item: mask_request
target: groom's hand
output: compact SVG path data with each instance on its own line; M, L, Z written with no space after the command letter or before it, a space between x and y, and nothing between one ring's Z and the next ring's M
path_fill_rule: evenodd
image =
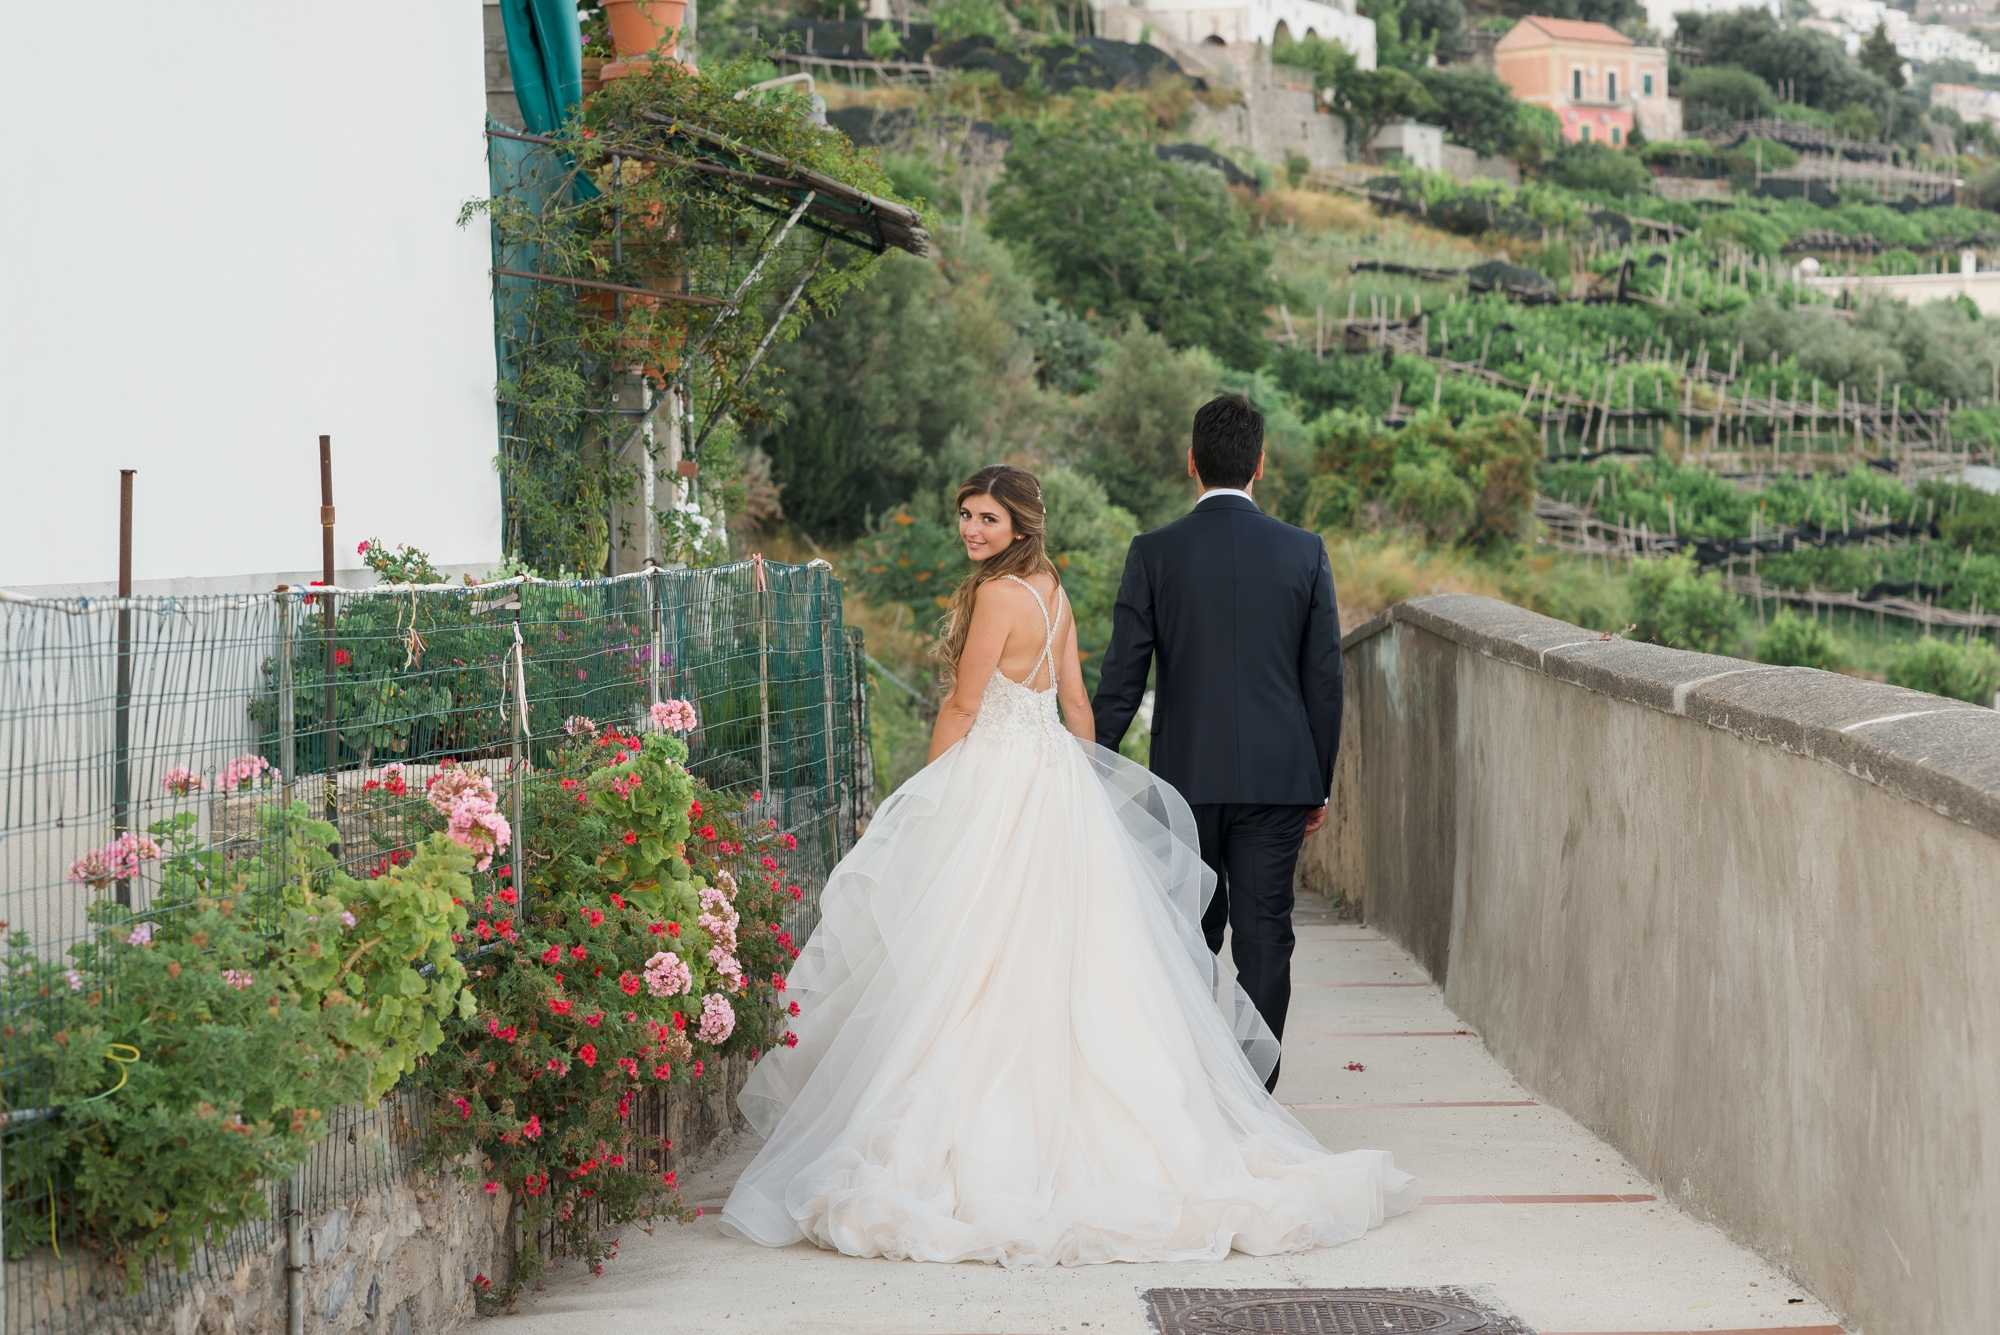
M1320 830L1326 822L1329 808L1326 804L1322 804L1309 815L1304 832L1306 836L1310 836Z

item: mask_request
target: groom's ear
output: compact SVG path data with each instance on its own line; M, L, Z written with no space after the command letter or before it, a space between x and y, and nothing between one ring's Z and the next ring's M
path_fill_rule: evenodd
M1190 446L1188 453L1188 461L1187 476L1200 480L1199 474L1195 462L1194 452Z
M1252 480L1261 480L1264 476L1266 455L1261 450L1258 464ZM1190 451L1190 456L1192 459L1192 454Z

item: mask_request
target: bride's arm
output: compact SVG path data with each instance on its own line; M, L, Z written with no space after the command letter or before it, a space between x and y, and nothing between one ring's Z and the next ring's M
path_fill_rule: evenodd
M1080 667L1080 657L1073 616L1065 615L1066 624L1056 656L1059 667L1058 697L1065 725L1070 732L1081 740L1094 743L1096 735L1091 701L1085 689Z
M939 709L927 762L933 762L966 736L974 722L984 690L999 665L1007 637L1006 617L1000 603L1006 592L994 581L981 585L976 592L970 627L957 667L954 688Z

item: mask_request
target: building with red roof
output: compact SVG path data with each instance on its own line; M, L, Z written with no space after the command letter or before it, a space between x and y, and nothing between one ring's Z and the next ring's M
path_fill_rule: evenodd
M1681 136L1680 101L1667 93L1667 58L1663 48L1637 45L1632 39L1601 23L1529 15L1518 22L1494 47L1495 71L1519 100L1552 109L1561 120L1564 138L1570 142L1599 142L1622 148L1636 129L1650 140L1675 139Z

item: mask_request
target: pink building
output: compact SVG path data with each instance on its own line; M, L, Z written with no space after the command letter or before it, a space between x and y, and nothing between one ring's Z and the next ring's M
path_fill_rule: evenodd
M1571 142L1599 142L1621 148L1636 128L1649 139L1674 139L1681 135L1680 103L1667 95L1667 60L1662 48L1637 46L1631 39L1604 24L1529 15L1518 23L1494 46L1496 72L1519 100L1549 108L1561 119L1564 137Z

